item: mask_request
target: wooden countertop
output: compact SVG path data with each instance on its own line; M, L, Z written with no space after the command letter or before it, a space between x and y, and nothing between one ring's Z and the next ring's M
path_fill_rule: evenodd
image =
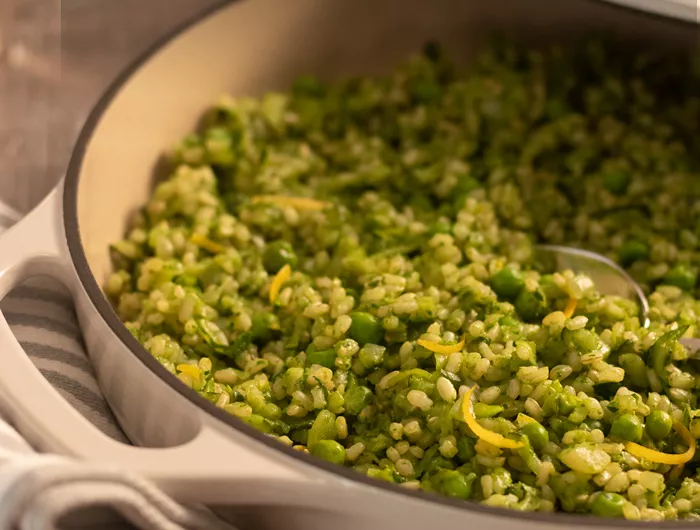
M73 145L83 123L94 103L108 84L131 59L174 26L201 10L207 8L220 0L0 0L0 198L18 210L25 211L36 205L61 177L67 165Z

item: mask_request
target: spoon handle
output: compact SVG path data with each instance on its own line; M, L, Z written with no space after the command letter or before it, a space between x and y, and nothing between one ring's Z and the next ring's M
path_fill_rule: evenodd
M591 279L600 293L607 295L614 295L637 301L640 308L640 320L643 327L648 327L649 323L648 315L649 307L647 299L639 285L630 277L628 273L617 264L601 254L574 247L541 244L536 246L536 254L539 261L546 269L562 271L569 269L576 273L583 273Z

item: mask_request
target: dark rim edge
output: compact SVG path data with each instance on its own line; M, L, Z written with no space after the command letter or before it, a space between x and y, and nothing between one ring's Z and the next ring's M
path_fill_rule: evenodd
M550 524L577 524L582 525L627 528L655 528L661 525L676 528L698 528L698 524L688 521L666 521L662 523L651 521L632 521L562 513L523 512L486 506L478 503L449 498L419 490L409 490L390 483L370 478L349 468L339 466L289 448L222 410L183 385L175 378L131 335L110 304L89 267L80 236L77 212L78 191L83 159L88 145L104 113L114 98L131 77L166 45L188 30L239 0L221 0L214 5L196 14L179 25L152 44L126 67L109 85L92 109L82 128L75 145L68 167L64 183L63 218L69 252L79 279L91 302L112 331L133 354L154 374L184 398L221 422L272 449L305 464L382 491L463 510L467 512L474 511L488 516ZM638 11L620 4L610 3L604 0L592 0L610 7L665 21L670 24L686 26L697 25L691 21L667 17L658 13Z

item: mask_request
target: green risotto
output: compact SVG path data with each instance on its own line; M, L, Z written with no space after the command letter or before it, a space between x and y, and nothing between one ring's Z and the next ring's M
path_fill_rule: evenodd
M611 42L591 39L570 48L530 49L494 43L463 72L434 44L383 77L359 77L325 84L311 75L298 78L288 92L223 99L206 113L199 131L188 136L171 152L172 170L131 223L126 239L113 244L114 271L104 287L129 330L172 375L220 408L292 448L403 487L521 511L564 512L647 520L700 518L700 477L695 445L700 432L700 364L677 340L700 334L700 62L694 56L620 53ZM586 276L541 268L532 249L537 241L593 249L619 262L649 295L651 324L643 328L636 302L601 294Z

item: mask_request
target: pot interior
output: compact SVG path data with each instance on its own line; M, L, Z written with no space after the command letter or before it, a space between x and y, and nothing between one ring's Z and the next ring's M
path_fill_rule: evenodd
M123 237L129 216L144 204L162 167L159 162L166 151L194 129L203 112L222 95L245 96L261 94L270 90L284 90L300 74L312 73L324 79L386 72L432 39L441 42L455 60L466 65L488 36L495 31L526 42L564 42L587 32L604 29L619 34L627 44L650 38L664 46L685 46L695 40L695 27L621 9L596 0L434 0L430 2L418 0L334 0L242 0L230 3L182 32L129 70L102 100L88 122L67 178L67 190L77 190L77 201L66 200L66 219L77 219L80 240L90 271L101 286L111 272L109 245ZM114 332L120 325L115 314L109 312L99 291L82 278L93 303L101 298L100 312Z

